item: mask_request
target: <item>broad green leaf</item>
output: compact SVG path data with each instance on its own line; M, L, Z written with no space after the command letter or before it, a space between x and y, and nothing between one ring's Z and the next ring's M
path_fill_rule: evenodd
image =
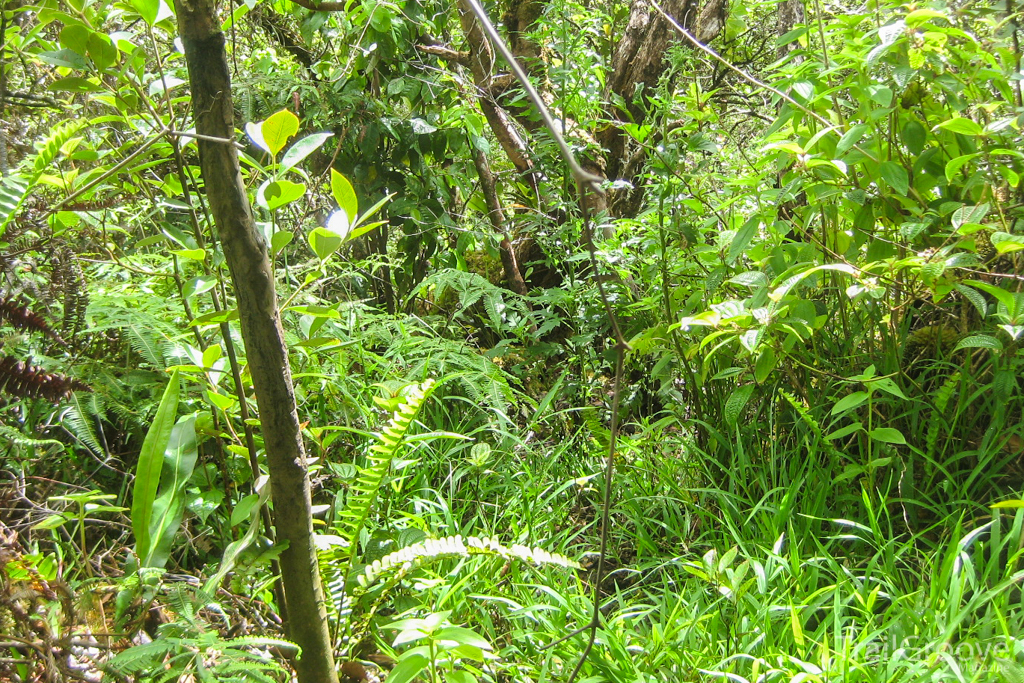
M186 249L182 250L171 250L168 252L179 257L191 260L201 261L205 260L206 253L204 249Z
M160 0L130 0L130 4L139 14L148 25L153 26L156 21L160 7Z
M308 315L321 318L334 319L339 319L341 316L338 310L332 307L309 305L290 306L285 310L293 311L302 315Z
M750 398L755 388L755 384L746 384L735 389L730 395L726 402L724 413L726 423L731 427L736 425L742 412Z
M322 146L328 138L332 137L334 133L326 132L324 133L318 133L307 136L299 140L286 151L281 160L281 170L286 171L292 168Z
M905 438L901 432L894 428L886 428L884 427L871 430L868 433L871 438L884 443L903 445L907 443Z
M59 34L59 40L60 44L81 56L86 56L88 52L88 40L93 31L86 26L80 23L71 23L62 28Z
M924 150L927 139L927 131L921 123L912 119L904 127L902 131L902 137L907 149L911 154L918 155Z
M165 452L170 439L178 407L180 386L179 374L176 370L172 374L141 448L133 488L133 499L131 511L132 523L136 541L136 554L141 558L149 558L153 553L155 541L151 536L153 509L159 487Z
M860 431L864 428L860 421L856 421L832 432L824 436L824 439L829 441L842 438L852 433Z
M1008 500L999 502L991 505L990 508L995 509L1011 509L1024 508L1024 500L1015 499L1013 500Z
M909 179L908 174L905 168L895 162L887 161L880 164L880 172L881 176L891 188L901 195L906 195L909 189Z
M418 653L407 653L400 658L397 664L391 671L384 683L409 683L415 678L427 667L428 661L427 657Z
M56 92L100 92L105 88L94 80L75 76L71 76L66 78L58 79L49 85L49 89Z
M830 414L835 415L847 412L863 404L869 397L869 393L865 391L856 391L843 398L834 405Z
M909 400L896 383L891 379L887 377L882 377L875 380L871 381L870 386L874 389L878 389L890 394L896 396L905 400Z
M915 28L926 22L930 22L935 19L947 20L946 14L930 8L920 8L910 12L905 19L906 25L910 28Z
M858 271L854 266L846 264L827 264L813 267L789 277L780 285L769 294L770 299L777 302L781 301L794 287L805 279L816 273L824 271L832 271L845 273L851 276L856 276Z
M52 530L60 527L66 524L70 519L60 514L54 514L48 516L41 521L31 526L31 529L36 530Z
M987 314L987 302L981 293L974 289L966 285L957 283L955 287L975 308L983 319Z
M357 218L353 225L354 228L361 225L365 221L373 217L396 193L389 193L377 202L369 209ZM376 224L378 225L383 224L383 222Z
M935 128L969 136L977 136L983 133L982 127L976 122L971 119L964 117L957 117L938 124Z
M264 194L267 209L273 211L302 197L306 191L306 186L301 183L297 183L286 180L277 180L270 183L265 189Z
M188 298L207 292L217 284L217 278L212 276L198 276L187 281L183 287L183 297Z
M160 95L188 82L184 80L173 76L167 76L162 78L157 78L151 82L148 88L148 92L151 97Z
M299 126L299 119L290 111L286 109L274 114L260 124L260 130L267 149L274 157L284 148L290 138L298 132Z
M232 511L229 523L231 527L237 526L247 519L255 506L260 502L260 495L253 493L244 497L237 503Z
M945 170L945 174L947 181L952 182L953 179L963 166L981 154L979 153L973 153L953 158L946 163Z
M1002 304L1009 309L1015 308L1014 294L1008 291L989 283L975 280L972 280L966 283L975 288L985 292L996 298L998 302Z
M760 288L768 285L767 275L761 271L747 271L734 276L727 281L731 284L736 284L744 286Z
M154 501L150 527L151 549L149 555L140 555L140 566L164 568L169 557L171 545L180 525L185 507L185 487L191 475L198 457L197 442L195 430L196 416L192 415L173 426L165 452L159 497Z
M413 118L409 120L414 134L427 134L435 132L437 128L424 120L420 118Z
M858 143L865 133L870 130L870 126L866 124L858 124L853 126L842 136L837 144L836 152L836 156L840 156Z
M87 41L87 51L88 55L96 67L101 70L106 69L114 65L117 61L118 51L109 37L99 32L92 32Z
M224 322L228 322L239 318L238 308L232 308L219 311L214 311L197 317L188 324L191 327L208 324L218 324Z
M347 215L349 225L351 225L356 221L358 210L358 201L351 183L340 173L332 168L331 171L331 186L332 194L340 209L344 210Z
M287 231L278 231L272 236L270 245L272 254L275 256L281 252L294 238L294 233Z
M346 242L357 238L379 227L388 221L378 221L370 224L362 225L352 230L346 237Z
M775 351L771 347L767 347L761 353L756 362L754 371L755 379L758 384L763 384L768 377L775 368L777 364L777 357Z
M988 335L980 334L976 334L963 339L955 346L954 351L966 348L984 348L1001 351L1003 347L1002 343L995 337Z
M457 669L452 671L447 671L445 674L446 681L449 683L477 683L478 679L468 671L461 669Z
M452 641L464 645L470 645L481 650L490 651L493 649L490 643L485 639L470 629L454 626L450 626L437 631L434 635L434 639L438 641Z
M309 243L313 251L320 260L324 261L332 254L338 250L342 244L342 238L333 232L325 228L316 228L309 233Z
M987 202L976 206L963 206L955 210L951 217L952 226L955 230L959 230L963 226L969 224L979 224L983 222L989 210L990 206Z
M991 236L991 241L999 254L1004 254L1024 250L1024 235L1012 234L1001 231L996 231Z
M732 265L743 251L746 249L754 235L755 235L760 224L758 216L755 216L745 222L741 228L737 231L731 243L729 251L726 260L727 264Z

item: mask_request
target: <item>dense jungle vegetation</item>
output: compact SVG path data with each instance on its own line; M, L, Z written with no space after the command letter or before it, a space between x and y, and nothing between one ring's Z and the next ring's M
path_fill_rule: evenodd
M778 0L320 0L4 0L0 14L0 681L596 682L1024 681L1024 400L1024 165L1020 3Z

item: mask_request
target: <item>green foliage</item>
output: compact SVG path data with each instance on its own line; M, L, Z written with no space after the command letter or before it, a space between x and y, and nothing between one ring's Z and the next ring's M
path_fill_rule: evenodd
M178 586L168 593L167 607L174 614L174 620L160 626L157 638L150 642L131 647L119 653L104 665L107 673L119 678L130 676L152 681L177 681L187 677L199 680L218 681L274 683L287 679L285 671L267 652L271 648L295 652L293 643L281 639L249 636L224 638L216 630L210 629L200 612L223 615L223 610L211 596L200 591Z
M349 557L349 564L354 554L355 544L373 507L382 483L391 470L393 462L406 439L415 417L433 390L434 381L428 380L422 384L409 386L404 393L386 404L394 410L393 417L382 430L374 435L378 442L369 446L366 466L362 467L349 493L345 507L340 513L338 530L352 545L352 552Z
M568 559L596 548L614 356L598 278L630 342L622 405L600 635L581 672L590 681L768 680L934 681L1019 679L1021 515L988 504L1020 497L1023 199L1018 17L1001 4L806 7L806 23L777 36L778 2L731 2L714 50L747 73L742 77L684 41L669 47L666 72L626 94L614 93L616 43L628 26L632 4L551 3L514 37L575 149L610 174L608 214L598 217L597 273L591 272L573 187L518 89L495 73L487 103L515 122L535 173L522 173L494 135L465 62L466 39L451 3L364 1L335 12L296 12L285 3L240 7L232 17L235 102L244 123L243 178L272 257L318 511L326 514L320 558L339 647L354 657L397 646L395 679L544 680L563 677L583 651L583 637L560 638L591 619L589 563L567 582ZM0 342L47 368L65 362L97 391L71 393L56 409L13 400L0 408L0 434L16 471L10 496L57 508L4 519L29 544L46 531L69 579L109 571L131 525L143 570L117 578L117 627L137 630L140 612L164 600L164 587L147 566L203 575L204 591L235 590L274 608L273 545L261 523L269 499L264 450L232 293L204 201L180 54L166 49L178 32L160 2L7 8L4 127L11 163L0 182L0 276L42 312L62 306L81 331L66 358L9 324ZM175 618L151 642L113 658L110 673L139 679L284 680L263 653L270 642L237 640L209 630L213 598L185 589L166 596ZM514 295L499 280L500 251L472 154L483 151L495 175L502 217L530 293ZM401 616L398 641L379 630L390 609ZM86 274L69 287L68 251ZM132 491L131 520L120 515Z

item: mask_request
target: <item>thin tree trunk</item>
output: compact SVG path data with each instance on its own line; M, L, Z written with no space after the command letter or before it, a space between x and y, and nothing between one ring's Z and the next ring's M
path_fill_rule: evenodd
M197 133L210 138L198 140L203 181L236 293L242 335L255 391L265 443L278 541L287 545L280 558L288 615L287 634L303 651L296 664L299 683L338 683L332 655L323 593L312 532L311 496L288 359L277 306L274 275L264 240L256 230L234 146L227 142L216 142L209 139L235 140L228 62L214 0L174 0L190 78Z
M486 155L475 145L470 142L475 165L481 182L481 187L488 209L488 216L493 228L501 237L499 250L506 280L513 291L524 296L528 294L528 290L519 268L516 255L511 243L508 232L505 226L504 216L497 193L496 179L490 168Z

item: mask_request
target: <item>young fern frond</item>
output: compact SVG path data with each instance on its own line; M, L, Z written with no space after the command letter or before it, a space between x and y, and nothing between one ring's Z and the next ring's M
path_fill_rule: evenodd
M381 432L375 434L378 442L370 446L367 466L363 468L350 490L347 504L339 519L341 536L349 542L349 565L356 550L360 533L375 502L380 487L404 441L405 437L421 407L434 389L434 381L429 380L408 388L393 416Z
M926 452L929 459L934 458L939 436L942 429L947 423L944 416L949 402L955 390L959 386L961 377L960 372L954 372L939 388L935 393L934 402L935 407L928 425L926 437Z

